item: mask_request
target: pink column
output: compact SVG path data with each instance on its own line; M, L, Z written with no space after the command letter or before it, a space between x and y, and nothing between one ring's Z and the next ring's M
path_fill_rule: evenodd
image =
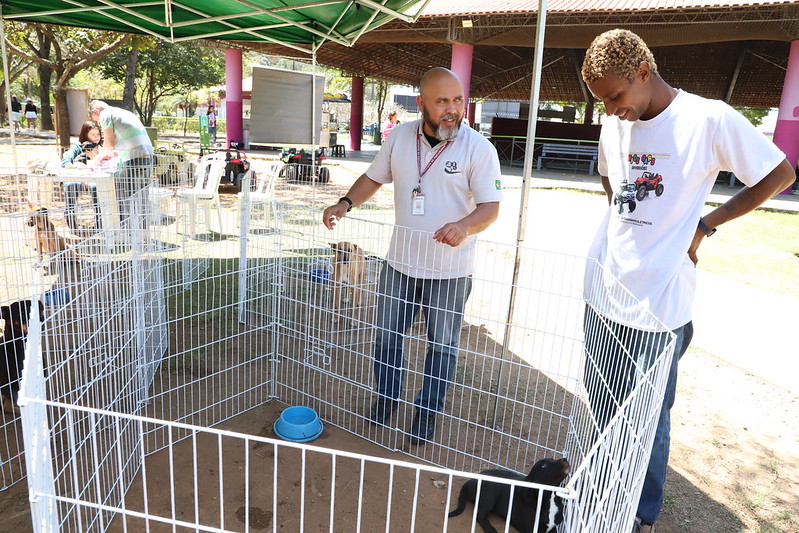
M242 115L243 111L242 100L242 51L234 49L227 49L225 54L226 78L226 137L229 148L231 142L243 142L243 124Z
M363 124L364 84L364 77L352 77L351 99L350 132L350 150L357 151L361 151Z
M773 141L786 155L789 163L795 168L799 157L799 41L792 41L778 114L778 118L773 137ZM782 194L791 194L791 187L788 187Z
M464 90L464 101L468 103L469 99L471 74L472 68L473 45L467 44L452 44L451 70L460 77ZM474 122L471 109L467 109L468 118L470 123Z

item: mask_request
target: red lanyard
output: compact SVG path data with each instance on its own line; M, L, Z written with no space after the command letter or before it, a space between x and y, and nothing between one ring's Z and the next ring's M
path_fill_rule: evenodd
M451 141L444 141L443 145L428 163L424 169L421 168L421 143L420 138L422 134L422 128L421 125L418 131L416 139L417 157L417 167L419 174L419 185L416 189L420 189L421 182L422 178L448 146Z

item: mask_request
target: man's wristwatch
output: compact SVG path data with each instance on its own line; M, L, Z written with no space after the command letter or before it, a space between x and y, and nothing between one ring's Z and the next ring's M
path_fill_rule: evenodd
M717 228L709 228L704 222L702 218L701 217L698 224L698 228L704 233L706 237L709 237L713 235L717 230Z
M353 203L351 199L345 196L346 197L341 197L338 202L339 203L343 202L342 201L346 202L349 206L347 210L347 212L351 211L352 207L353 207Z

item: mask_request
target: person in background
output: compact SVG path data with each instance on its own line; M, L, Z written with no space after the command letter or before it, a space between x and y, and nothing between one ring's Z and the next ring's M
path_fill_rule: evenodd
M152 182L152 173L154 148L145 128L136 115L124 109L109 106L106 102L94 100L89 103L90 119L100 123L102 130L103 144L99 157L100 162L106 161L118 156L121 165L115 181L117 199L120 205L120 214L122 222L131 217L134 198L138 199L136 206L143 217L147 211L146 187ZM143 224L146 218L141 218Z
M601 272L590 263L586 271L585 384L599 431L603 431L629 394L633 382L675 341L655 436L637 507L633 533L651 533L662 509L670 442L670 411L675 400L678 364L691 342L693 327L691 316L699 246L723 224L748 213L791 184L796 176L784 153L734 109L722 101L703 98L671 86L660 76L652 52L638 34L615 28L596 37L586 53L581 76L596 99L604 104L608 117L602 124L597 168L610 206L597 232L589 254L601 267ZM705 202L721 170L731 171L747 186L722 205L703 215ZM634 304L618 295L619 282L640 303ZM634 197L622 187L634 183ZM656 184L646 181L657 174ZM647 315L655 318L641 324Z
M385 184L393 183L396 220L389 251L378 282L374 350L374 372L377 397L368 414L371 424L386 424L398 406L403 390L405 359L403 348L404 338L421 306L427 325L427 343L422 386L415 400L416 413L408 431L411 444L424 444L434 436L437 415L444 407L446 393L452 381L458 357L463 311L471 290L476 242L468 237L486 230L497 218L502 198L500 166L496 150L488 140L471 128L463 127L464 101L463 85L455 73L439 66L422 75L417 103L424 118L396 127L367 171L356 180L345 197L323 211L322 221L329 230L351 209L367 201Z
M381 129L381 138L383 143L385 143L388 135L391 130L398 124L397 112L394 111L389 113L387 120L384 123Z
M15 132L19 132L20 128L19 119L22 108L21 103L17 100L16 96L11 96L11 125L14 129Z
M214 105L209 105L207 112L208 122L208 127L209 133L211 140L212 145L216 146L217 140L217 119Z
M100 130L98 125L90 120L82 124L78 139L64 154L61 161L61 167L65 168L82 164L87 164L98 155L102 139ZM98 199L96 183L74 182L65 181L63 185L65 197L65 220L73 233L77 233L78 229L76 209L79 193L86 190L90 190L95 210L95 227L98 231L101 227L100 205Z
M28 129L36 130L37 112L37 108L33 102L32 98L27 98L27 99L24 111L25 111L25 117L27 121Z

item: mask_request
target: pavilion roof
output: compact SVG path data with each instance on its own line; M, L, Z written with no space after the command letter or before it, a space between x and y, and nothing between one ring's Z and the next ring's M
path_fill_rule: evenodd
M724 99L730 94L729 103L740 106L777 107L779 103L791 41L799 39L799 1L775 0L549 0L541 88L541 100L582 101L587 97L579 72L583 53L595 36L608 29L623 27L640 34L653 50L661 73L670 84L708 97ZM317 61L323 65L339 68L347 74L388 80L414 86L429 67L451 64L451 44L465 43L474 45L471 97L528 100L531 86L537 0L431 0L415 24L395 20L362 36L352 48L329 43L317 50ZM255 46L264 52L281 53L279 48L272 46ZM472 28L462 27L463 18L471 18Z

